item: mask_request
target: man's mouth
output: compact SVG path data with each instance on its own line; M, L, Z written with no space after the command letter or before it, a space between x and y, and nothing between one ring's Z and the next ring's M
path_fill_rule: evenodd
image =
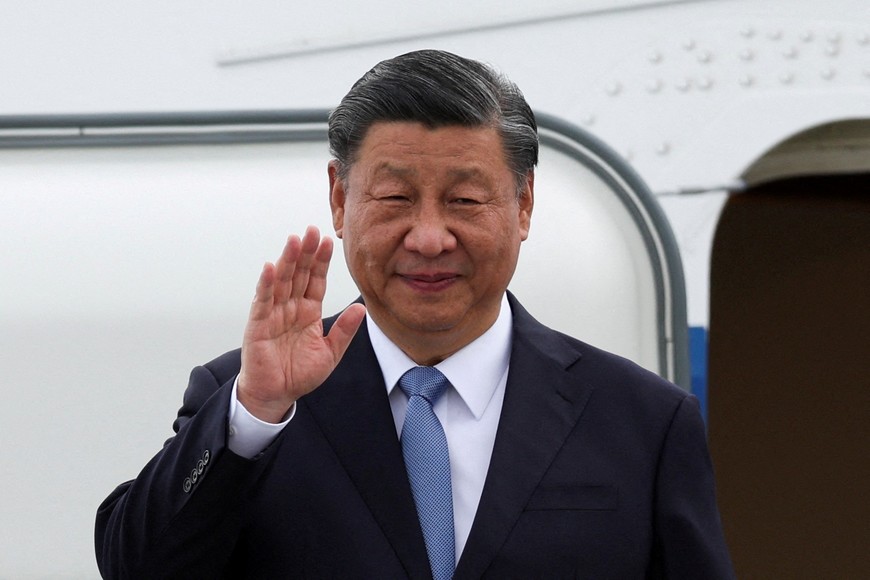
M445 289L454 283L460 277L456 274L451 272L439 272L435 273L418 273L400 274L400 276L405 283L412 288L420 291L431 292L439 291Z

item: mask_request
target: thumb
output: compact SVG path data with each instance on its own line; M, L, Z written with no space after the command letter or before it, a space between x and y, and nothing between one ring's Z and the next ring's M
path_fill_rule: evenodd
M339 315L326 337L326 340L332 351L335 364L340 360L360 326L365 316L366 310L364 305L357 303L349 306Z

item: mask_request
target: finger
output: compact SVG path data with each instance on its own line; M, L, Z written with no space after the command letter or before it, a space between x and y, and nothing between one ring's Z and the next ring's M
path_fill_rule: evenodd
M365 317L366 309L364 305L357 303L351 305L341 313L331 328L326 338L334 357L336 365L344 354L352 339L360 327L362 322Z
M315 253L310 272L308 284L306 291L304 295L306 298L322 302L326 293L327 277L330 262L333 254L334 244L332 239L328 237L324 237L321 241Z
M267 317L271 311L274 297L275 279L275 266L267 261L264 265L259 277L251 307L249 319L254 320L261 320Z
M275 302L286 302L291 292L292 282L297 263L301 249L302 243L297 235L292 235L288 237L281 255L276 263L276 277Z
M314 255L320 244L320 237L319 230L313 226L308 226L301 243L301 251L296 263L292 278L292 284L290 292L290 298L302 298L305 294L307 289L310 273L311 266L314 259Z

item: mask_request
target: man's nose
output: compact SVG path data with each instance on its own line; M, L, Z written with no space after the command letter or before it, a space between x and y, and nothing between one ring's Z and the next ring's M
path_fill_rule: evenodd
M451 230L449 222L443 208L438 207L434 204L423 204L414 215L410 228L404 239L405 250L418 253L428 258L436 257L442 253L455 250L457 246L457 239Z

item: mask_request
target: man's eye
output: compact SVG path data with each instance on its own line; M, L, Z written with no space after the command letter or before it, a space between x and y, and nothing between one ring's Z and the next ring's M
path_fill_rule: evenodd
M459 198L455 198L452 202L461 205L476 205L480 203L477 199L461 197Z

